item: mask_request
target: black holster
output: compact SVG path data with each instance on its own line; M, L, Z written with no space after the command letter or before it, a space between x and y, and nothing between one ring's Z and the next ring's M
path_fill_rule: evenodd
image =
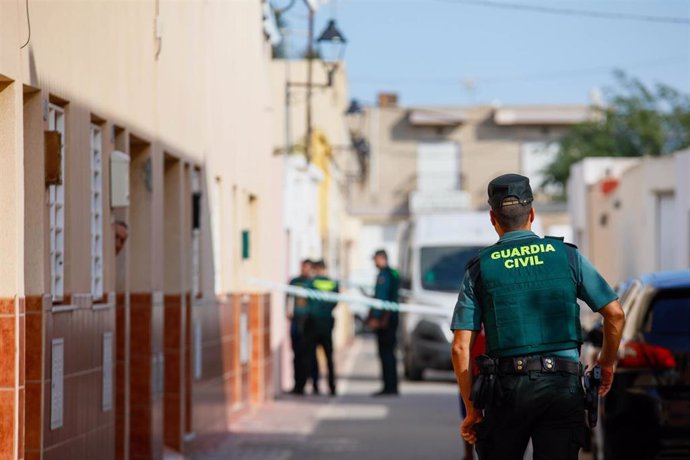
M598 422L599 394L598 394L601 383L601 370L600 366L596 365L589 372L585 372L584 378L585 400L585 409L587 417L587 423L590 428L595 428Z
M479 368L479 373L473 385L470 398L473 403L475 408L482 410L499 401L501 392L500 385L497 385L497 369L495 360L486 355L481 355L476 358L476 362Z

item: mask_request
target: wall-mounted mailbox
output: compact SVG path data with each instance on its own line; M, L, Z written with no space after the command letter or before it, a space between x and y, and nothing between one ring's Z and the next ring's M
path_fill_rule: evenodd
M111 207L128 207L130 202L129 181L129 177L130 157L126 154L120 151L113 151L110 158L110 187Z
M62 185L62 137L60 131L44 131L45 147L45 181L46 185Z

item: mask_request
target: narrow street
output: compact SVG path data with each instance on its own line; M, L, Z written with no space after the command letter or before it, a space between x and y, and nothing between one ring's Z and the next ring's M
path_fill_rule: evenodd
M458 434L458 394L452 373L435 374L427 381L419 383L403 382L401 388L402 396L395 398L373 398L369 395L379 389L379 371L375 342L369 338L357 338L340 365L339 396L335 398L325 396L297 398L290 396L281 397L263 407L257 412L241 419L233 426L233 432L216 437L198 440L196 459L286 460L291 459L344 459L369 460L390 458L403 459L461 459L463 447Z

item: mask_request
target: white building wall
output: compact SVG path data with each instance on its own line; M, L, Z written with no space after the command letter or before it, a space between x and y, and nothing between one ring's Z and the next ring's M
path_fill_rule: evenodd
M285 158L284 216L285 228L289 233L288 276L296 276L299 272L301 261L307 258L312 259L319 259L322 254L322 243L318 231L318 215L319 211L318 196L318 188L324 176L314 165L308 165L303 155L292 155Z
M690 268L690 148L676 154L675 158L676 162L675 170L676 176L676 230L675 253L677 258L676 263L678 268Z
M611 284L615 284L630 278L657 271L688 269L690 238L690 212L687 175L690 171L690 152L683 152L678 154L655 158L643 158L620 174L618 186L611 193L604 193L598 181L588 187L585 199L581 202L571 204L571 210L585 209L584 215L588 220L583 233L588 239L585 253ZM582 169L575 168L574 182L582 179ZM573 214L573 222L579 222L580 217Z
M373 254L376 250L383 249L387 251L390 265L397 268L399 257L399 237L401 230L403 224L393 224L363 224L358 232L360 236L356 250L356 256L360 263L359 268L353 271L350 275L351 281L367 285L373 285L377 272L372 259Z
M570 216L574 242L585 255L590 255L590 228L592 224L588 220L588 188L606 177L618 177L626 170L640 161L636 158L625 158L601 157L599 158L587 158L571 166L570 177L567 184L568 210Z

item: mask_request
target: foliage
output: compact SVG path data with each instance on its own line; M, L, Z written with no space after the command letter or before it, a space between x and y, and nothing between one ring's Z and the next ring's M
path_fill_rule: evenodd
M619 70L615 74L617 87L607 98L606 104L602 107L593 107L594 115L592 119L573 126L561 141L561 149L555 161L545 169L545 184L564 186L569 176L571 165L586 157L609 156L624 157L657 156L668 154L690 146L690 97L664 84L658 84L651 90L639 80L629 77Z
M288 23L284 15L277 11L273 10L275 15L276 25L283 35L283 39L276 45L272 46L272 55L273 59L283 59L288 57L287 46L287 40L284 32L288 27Z

